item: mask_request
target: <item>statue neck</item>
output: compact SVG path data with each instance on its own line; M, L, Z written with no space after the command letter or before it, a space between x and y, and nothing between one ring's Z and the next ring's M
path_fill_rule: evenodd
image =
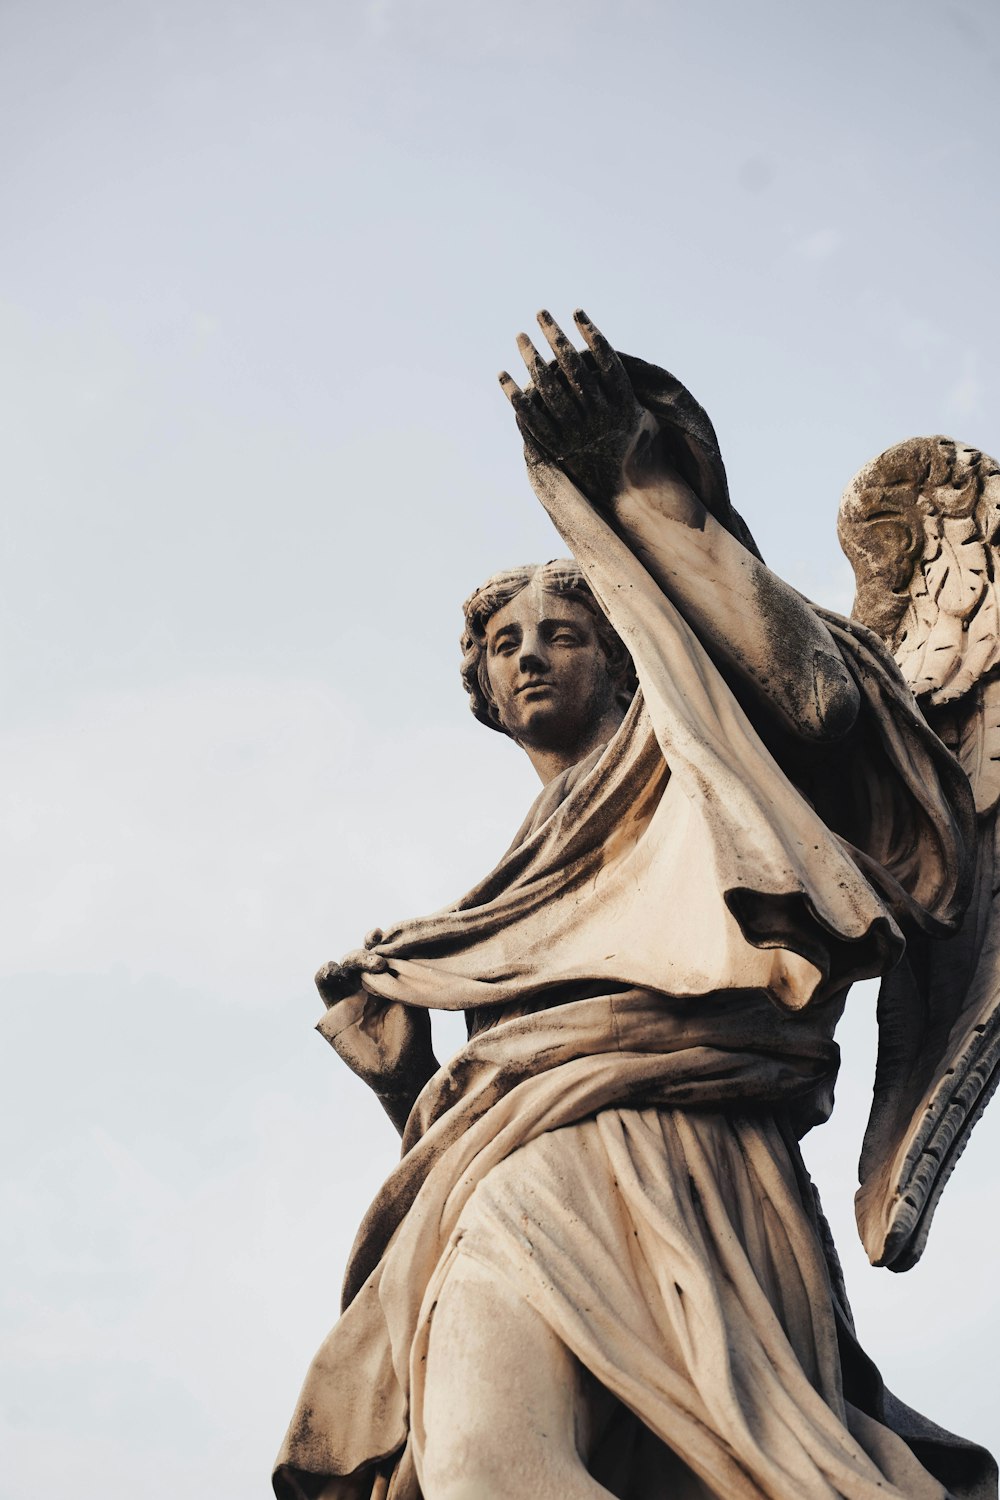
M560 775L581 761L612 738L624 719L624 711L616 702L606 712L588 735L569 746L557 747L534 746L519 741L544 786L548 785Z

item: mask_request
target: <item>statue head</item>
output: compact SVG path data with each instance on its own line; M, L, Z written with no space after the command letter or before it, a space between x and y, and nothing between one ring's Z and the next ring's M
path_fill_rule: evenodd
M566 559L513 569L492 575L464 604L462 677L475 715L485 725L508 735L524 747L571 751L587 744L599 724L620 721L637 688L631 657L601 609L576 563Z
M986 541L995 541L1000 514L997 480L1000 466L977 449L944 436L912 438L887 449L859 472L842 496L837 533L856 576L855 617L876 631L892 648L909 601L910 589L917 567L939 549L941 524L960 519L970 522L969 532Z

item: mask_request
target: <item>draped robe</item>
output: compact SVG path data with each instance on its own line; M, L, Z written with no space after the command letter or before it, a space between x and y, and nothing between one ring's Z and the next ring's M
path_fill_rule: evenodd
M389 967L362 980L377 997L490 1017L425 1087L407 1123L401 1160L361 1225L345 1280L342 1316L314 1359L275 1470L279 1499L419 1500L425 1363L435 1304L456 1257L467 1254L515 1287L618 1402L620 1416L591 1470L614 1494L634 1500L836 1497L995 1498L997 1470L986 1453L939 1430L891 1398L854 1340L838 1269L795 1141L829 1111L839 1055L832 1035L850 983L890 968L911 925L944 932L962 910L970 810L962 773L923 722L880 643L860 626L822 614L861 691L861 719L849 742L821 763L798 757L748 711L692 629L641 562L635 537L612 527L554 466L535 464L534 486L634 660L641 690L611 743L543 791L512 849L491 874L452 908L384 931L376 948ZM336 1006L319 1026L331 1038L339 1025Z

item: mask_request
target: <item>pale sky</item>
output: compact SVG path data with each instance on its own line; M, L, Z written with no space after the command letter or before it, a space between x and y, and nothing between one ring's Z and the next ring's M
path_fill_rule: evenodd
M495 568L563 553L524 478L518 440L494 376L541 304L565 318L581 302L618 346L675 370L706 405L718 429L735 499L776 571L823 604L848 610L852 584L833 532L839 493L862 462L904 436L941 431L1000 453L996 271L1000 11L988 0L697 0L207 0L3 0L0 10L3 680L0 994L4 1005L1 1500L267 1496L271 1462L310 1357L336 1315L340 1275L356 1225L398 1149L391 1125L311 1028L320 1010L310 976L373 927L444 905L481 877L507 845L537 787L518 750L471 719L458 678L459 602ZM1000 1103L981 1125L944 1198L923 1263L904 1277L869 1268L852 1227L855 1168L874 1066L871 987L851 997L838 1113L806 1146L844 1257L862 1340L900 1396L946 1425L998 1447Z

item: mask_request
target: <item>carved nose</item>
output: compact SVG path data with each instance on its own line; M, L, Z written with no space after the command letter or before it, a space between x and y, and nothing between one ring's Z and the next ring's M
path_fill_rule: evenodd
M519 666L522 673L533 673L545 671L545 662L541 655L531 650L526 650L520 655Z

